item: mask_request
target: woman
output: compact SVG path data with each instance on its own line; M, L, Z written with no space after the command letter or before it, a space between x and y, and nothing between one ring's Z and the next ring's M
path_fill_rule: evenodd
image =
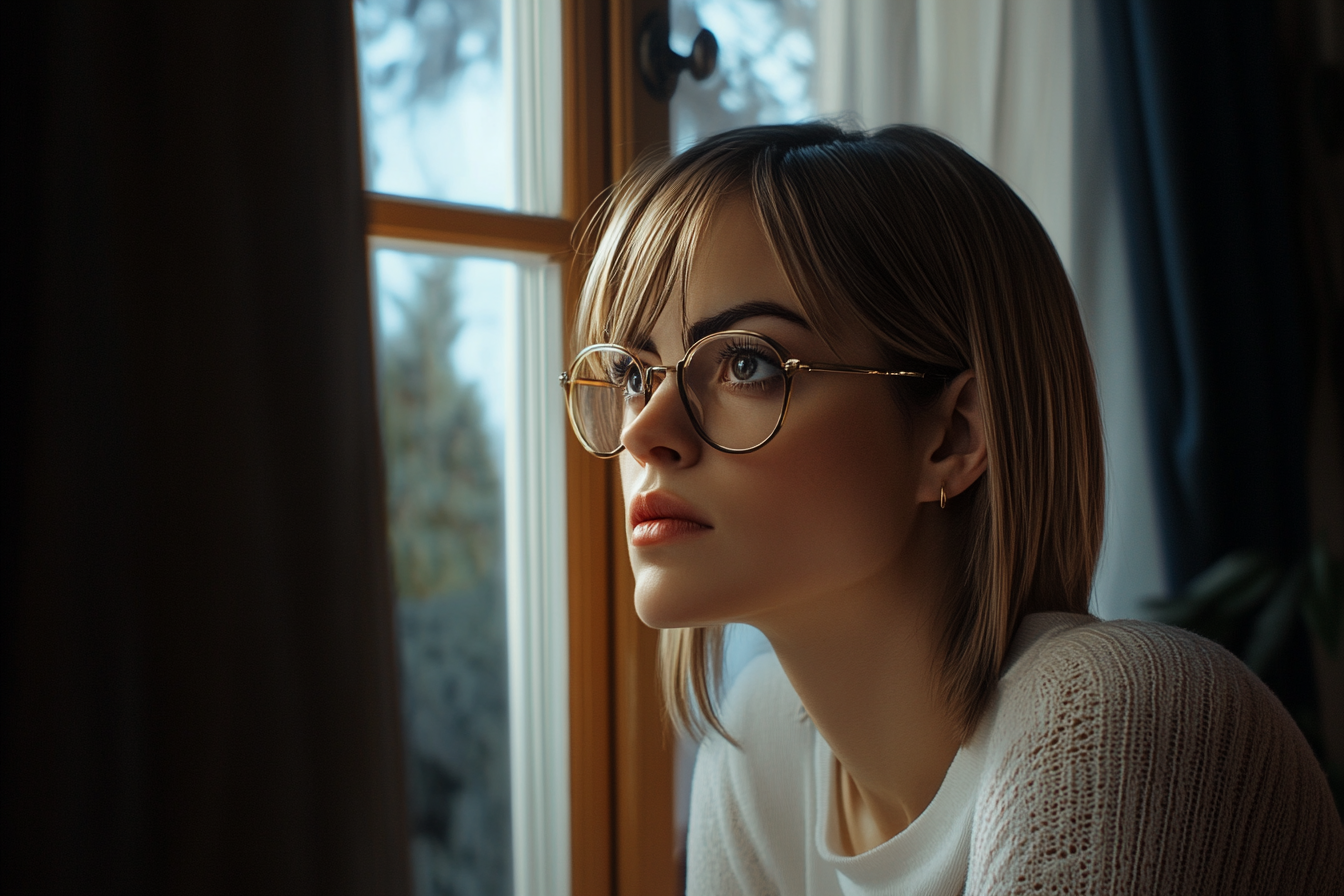
M1191 634L1154 624L1099 621L1085 614L1104 519L1102 441L1091 364L1074 298L1058 257L1035 217L997 176L939 135L904 125L866 135L819 123L734 130L626 177L604 208L576 328L582 348L565 379L571 424L589 451L619 457L638 615L662 633L663 682L673 720L704 738L694 776L688 859L689 893L1344 892L1344 834L1316 759L1277 700L1228 652ZM725 622L755 625L775 649L743 672L719 717L715 700Z

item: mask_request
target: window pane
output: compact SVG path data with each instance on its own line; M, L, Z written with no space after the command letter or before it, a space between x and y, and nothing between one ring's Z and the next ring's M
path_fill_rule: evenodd
M670 0L671 47L682 55L688 54L694 37L701 28L708 28L718 40L719 52L715 73L701 83L684 73L670 104L670 130L673 146L679 151L703 138L731 128L755 124L786 123L815 116L812 82L815 47L816 0Z
M377 192L552 215L559 213L561 176L559 0L355 0L365 146L366 187Z
M560 391L542 370L559 369L558 275L546 264L377 247L374 254L381 419L386 459L389 538L396 586L415 888L420 896L509 893L514 890L564 893L568 886L567 789L559 768L567 770L567 741L565 683L563 533L539 545L535 527L563 526L563 453ZM553 854L563 848L567 864L559 868Z

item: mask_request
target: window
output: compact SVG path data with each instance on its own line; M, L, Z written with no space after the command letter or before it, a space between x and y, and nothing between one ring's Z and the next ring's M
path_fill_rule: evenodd
M567 431L558 385L579 284L570 235L583 210L643 148L667 140L666 110L631 90L634 26L653 5L617 0L353 0L360 55L368 224L388 488L389 536L396 569L415 885L418 892L673 893L670 745L664 745L653 660L657 636L635 620L623 550L612 551L622 520L611 469L579 448Z

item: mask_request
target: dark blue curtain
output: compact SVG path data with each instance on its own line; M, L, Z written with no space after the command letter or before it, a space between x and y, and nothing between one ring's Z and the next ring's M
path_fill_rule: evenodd
M1158 511L1169 584L1174 592L1227 552L1249 548L1272 552L1287 560L1303 549L1308 534L1305 483L1308 355L1293 239L1285 131L1276 68L1273 4L1239 0L1098 0L1129 246Z

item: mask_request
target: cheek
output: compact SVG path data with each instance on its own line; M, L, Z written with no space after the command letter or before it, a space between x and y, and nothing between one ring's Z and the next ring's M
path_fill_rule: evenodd
M625 515L624 519L628 521L629 503L634 492L639 486L643 468L630 455L630 451L623 451L618 456L620 485L622 492L622 510Z
M853 416L827 415L830 419L799 434L799 438L782 446L770 470L762 469L752 483L760 516L769 513L771 537L755 545L754 567L772 571L771 576L785 590L807 592L837 588L872 575L888 564L905 538L913 516L913 481L895 449L894 434L888 425L855 425Z
M909 464L898 449L904 439L897 421L867 416L861 404L796 418L810 425L786 428L760 452L738 456L707 453L695 469L685 471L697 497L706 500L717 522L713 537L679 555L632 557L636 575L636 606L642 620L656 627L699 625L746 619L872 578L889 566L909 532L914 513L914 489ZM625 482L633 481L622 462Z

